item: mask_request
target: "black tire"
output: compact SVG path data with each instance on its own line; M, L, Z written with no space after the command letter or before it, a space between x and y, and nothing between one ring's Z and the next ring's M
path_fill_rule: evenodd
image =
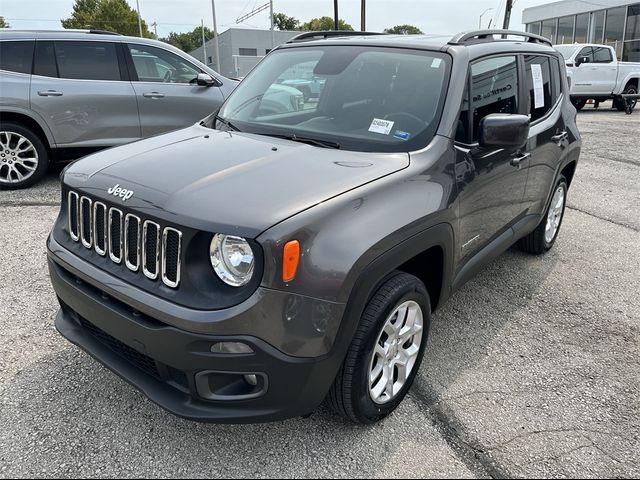
M366 306L344 362L327 397L327 403L337 414L351 421L362 424L371 424L381 420L394 411L402 401L409 390L420 367L428 337L431 314L430 300L424 284L414 276L397 271L383 283ZM392 400L385 404L376 404L371 398L368 379L374 347L388 318L400 304L410 300L416 302L422 310L423 320L422 340L413 368L404 385Z
M553 190L552 199L540 223L535 230L525 237L519 240L517 244L520 249L525 252L538 255L543 254L552 248L557 238L560 231L566 207L566 203L568 188L566 178L561 174ZM560 216L560 222L554 236L549 243L546 239L546 228L549 211L554 207L553 202L553 196L560 186L564 189L564 202Z
M624 112L622 111L627 111L628 106L629 107L628 103L632 104L631 105L632 112L637 103L637 100L632 100L628 102L622 99L623 98L618 98L615 102L615 108L619 111ZM623 94L637 94L638 90L634 84L629 84L624 88Z
M577 111L581 111L584 107L586 105L587 101L586 99L578 99L574 100L571 100L572 104L573 104Z
M3 181L2 177L8 170L8 165L3 165L3 163L7 163L11 160L7 157L0 158L0 190L13 190L26 188L31 186L43 178L47 171L49 164L49 154L45 145L39 136L30 129L20 124L9 122L0 122L0 141L3 142L7 141L6 132L23 136L32 144L37 154L37 163L35 171L25 180L13 182ZM11 155L2 150L1 155Z

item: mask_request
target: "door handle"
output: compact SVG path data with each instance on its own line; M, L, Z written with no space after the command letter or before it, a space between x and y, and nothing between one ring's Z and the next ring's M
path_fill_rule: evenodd
M162 93L158 92L146 92L148 93L143 93L143 97L148 98L163 98L166 96Z
M551 137L552 141L559 144L563 142L568 140L569 136L567 132L565 131Z
M521 163L531 157L531 153L519 153L517 157L512 157L511 161L510 162L511 165L519 168Z
M46 97L58 97L63 96L63 92L59 91L51 90L48 90L44 91L39 91L37 92L39 96Z

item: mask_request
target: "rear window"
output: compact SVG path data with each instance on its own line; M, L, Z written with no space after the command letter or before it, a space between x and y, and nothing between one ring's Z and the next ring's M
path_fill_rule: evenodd
M0 70L4 70L12 72L27 74L31 73L35 41L4 41L0 43Z
M55 51L59 74L60 78L92 80L105 80L116 81L121 80L121 76L115 43L105 42L56 41L55 46Z

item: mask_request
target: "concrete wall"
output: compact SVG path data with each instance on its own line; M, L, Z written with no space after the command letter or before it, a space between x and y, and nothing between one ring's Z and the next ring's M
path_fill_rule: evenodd
M245 76L251 68L257 64L268 51L298 35L298 31L276 31L233 27L218 35L220 58L220 66L215 65L215 52L213 39L206 43L206 59L203 54L203 46L188 53L209 66L223 75L229 77L238 77ZM257 56L240 56L240 48L256 49Z

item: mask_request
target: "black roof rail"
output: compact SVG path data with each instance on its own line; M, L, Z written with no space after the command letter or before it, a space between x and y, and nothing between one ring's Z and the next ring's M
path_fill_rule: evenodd
M451 45L463 45L473 43L480 43L483 41L495 41L494 35L500 35L506 39L506 36L516 36L523 37L528 42L545 44L552 46L551 40L535 34L512 30L505 30L495 29L493 30L482 30L463 32L456 35L448 42Z
M287 43L295 43L305 41L309 41L321 39L326 39L334 37L357 36L364 36L385 35L384 33L376 32L347 31L336 30L330 31L311 31L302 33L289 40Z
M110 35L121 36L122 34L110 31L105 30L91 29L86 33L93 34Z

